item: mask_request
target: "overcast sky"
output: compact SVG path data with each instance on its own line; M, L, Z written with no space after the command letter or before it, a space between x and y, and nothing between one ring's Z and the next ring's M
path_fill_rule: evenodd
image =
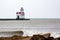
M60 18L60 0L0 0L0 18L16 18L16 12L19 11L20 8L23 7L25 12L25 18Z

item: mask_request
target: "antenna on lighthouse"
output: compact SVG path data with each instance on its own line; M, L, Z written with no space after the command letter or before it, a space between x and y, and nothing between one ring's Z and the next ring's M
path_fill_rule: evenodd
M23 7L21 7L20 11L24 11Z

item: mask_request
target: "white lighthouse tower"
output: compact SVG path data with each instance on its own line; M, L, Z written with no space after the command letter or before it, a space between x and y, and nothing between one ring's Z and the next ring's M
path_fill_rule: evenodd
M20 12L18 12L16 13L17 17L17 19L25 19L25 16L23 7L21 7Z
M19 13L19 19L24 19L25 17L24 10L22 6Z

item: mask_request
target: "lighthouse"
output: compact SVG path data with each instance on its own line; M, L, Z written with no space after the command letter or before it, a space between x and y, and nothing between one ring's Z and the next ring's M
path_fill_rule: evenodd
M22 6L19 12L16 12L16 14L17 18L15 19L25 19L25 15L23 7Z
M20 14L19 18L24 19L25 17L25 15L23 7L22 6L20 10Z

